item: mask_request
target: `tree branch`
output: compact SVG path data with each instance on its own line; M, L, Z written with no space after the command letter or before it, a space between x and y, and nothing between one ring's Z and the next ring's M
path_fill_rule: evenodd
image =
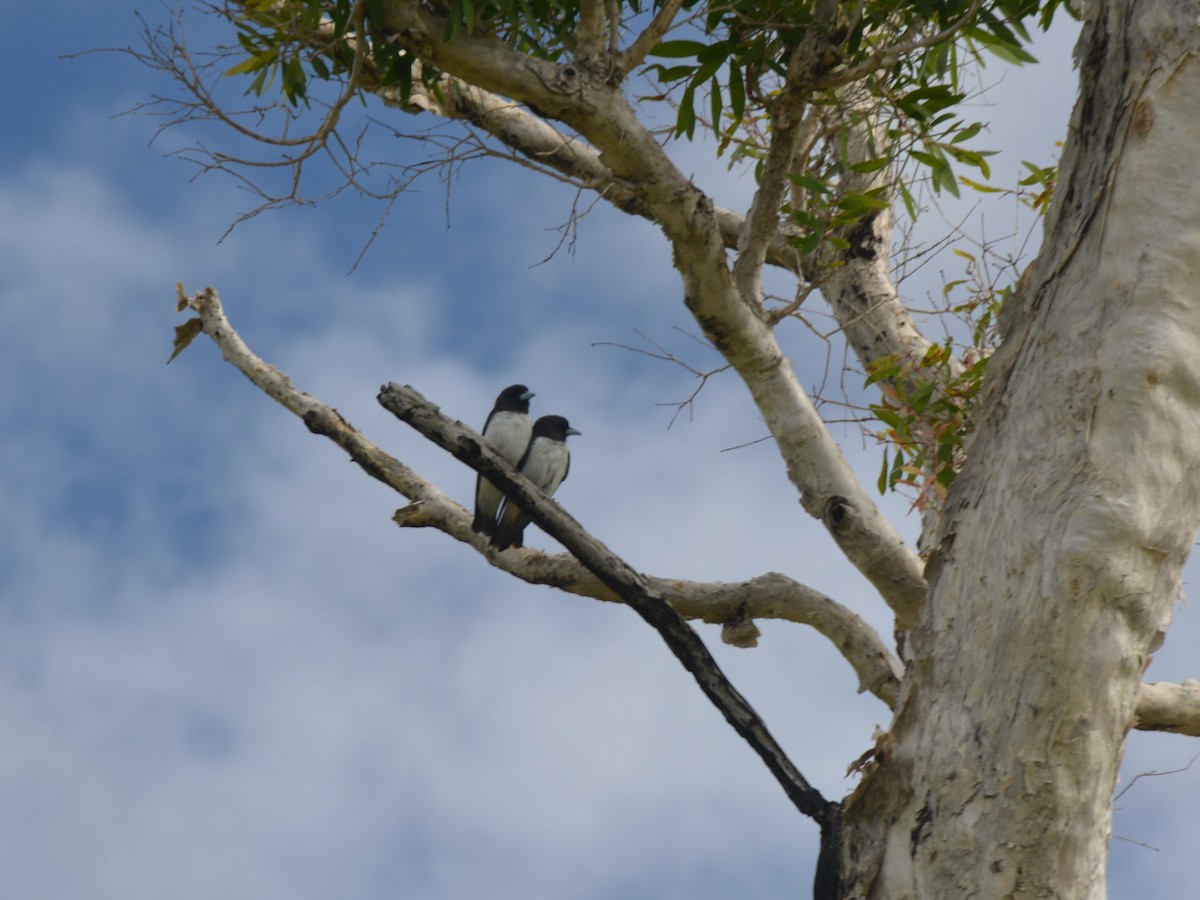
M1163 682L1141 684L1137 703L1135 727L1140 730L1169 732L1200 738L1200 682L1189 679L1181 685Z
M191 57L183 40L176 40L171 30L152 35L147 31L145 37L147 48L145 53L129 51L136 59L170 74L192 95L192 103L205 116L219 121L240 136L275 147L298 148L300 152L275 159L260 161L241 160L242 164L265 168L295 168L327 146L335 134L343 111L357 93L364 69L369 63L366 43L359 41L346 41L353 53L351 65L342 90L330 106L316 129L298 137L285 136L272 137L261 130L243 125L227 112L213 96L202 71L209 65L198 65ZM363 29L366 5L365 0L357 0L350 12L350 19L360 34Z
M419 63L414 63L414 85L407 103L402 102L399 88L392 86L372 88L386 104L410 113L429 112L444 118L468 122L536 164L548 167L582 187L595 192L621 211L652 221L653 215L631 185L617 178L601 160L599 151L580 138L563 133L543 118L523 108L513 101L448 75L441 75L435 91L426 90L418 83ZM785 229L777 227L766 242L766 263L800 274L800 260L796 250L788 244L790 236ZM714 208L725 248L736 249L745 229L745 217L731 210Z
M787 189L789 175L793 172L797 148L809 122L804 113L824 66L823 62L832 50L828 37L832 18L836 15L836 5L824 1L818 4L815 25L807 29L806 37L792 52L784 85L779 95L770 102L771 137L763 163L760 183L751 205L733 269L734 283L745 303L761 304L761 274L770 242L778 232L780 208Z
M711 201L671 161L653 134L641 123L622 91L570 65L555 65L525 57L491 38L460 34L451 44L443 41L443 22L423 6L397 3L389 7L389 27L396 29L398 43L450 74L523 103L570 126L599 150L601 160L615 178L628 184L670 240L684 283L684 301L708 338L741 375L772 434L806 511L823 521L847 557L872 582L892 608L902 629L911 627L928 593L921 562L886 520L846 462L785 357L759 307L746 304L735 289L724 249L724 237Z
M642 64L652 49L660 43L673 24L675 18L682 6L682 0L667 0L660 8L650 23L629 48L621 53L616 64L618 74L623 77Z
M525 550L497 553L471 529L468 511L352 427L336 411L294 387L288 377L252 352L229 323L215 290L208 288L188 298L180 287L177 306L197 312L199 327L215 342L225 359L270 397L302 419L311 432L331 438L369 475L415 502L396 513L395 520L403 526L435 528L472 547L496 567L526 581L601 600L620 600L620 596L570 555ZM825 635L854 667L862 690L868 690L893 708L903 670L875 632L854 613L816 591L779 574L769 573L738 584L702 583L642 576L652 592L662 596L683 616L737 628L740 619L775 618L808 625ZM1162 731L1200 737L1200 682L1189 680L1180 685L1162 682L1142 684L1133 726L1139 730ZM179 326L187 335L176 343L180 353L200 329Z
M890 255L893 217L890 205L866 215L839 234L849 243L849 250L837 252L837 265L827 267L820 280L819 287L861 365L866 368L881 357L892 356L902 360L919 361L930 347L897 292L890 272ZM859 92L859 96L849 96L849 108L842 115L846 158L838 188L847 193L865 193L889 188L894 175L886 168L873 172L855 172L852 166L873 160L884 152L877 145L885 139L871 99Z
M180 288L178 306L193 309L198 315L177 347L179 353L201 328L213 340L225 358L271 398L302 419L311 432L330 438L369 475L414 502L395 513L394 520L403 527L432 527L473 548L492 565L529 583L551 586L572 594L618 603L622 598L568 554L546 554L531 550L496 552L484 537L471 530L471 513L360 433L335 410L293 386L289 378L253 353L228 321L216 291L208 288L187 299ZM839 650L855 670L862 691L869 691L891 707L895 704L903 669L875 631L853 612L811 588L778 573L768 573L738 584L704 583L642 575L654 592L662 594L681 616L722 624L725 642L747 647L757 635L752 620L760 618L782 619L815 628Z
M852 67L836 71L822 79L820 87L826 89L838 87L861 80L880 70L893 68L899 60L904 59L918 50L940 43L960 31L973 20L983 6L983 0L974 0L971 6L954 22L939 31L923 33L915 25L891 43L877 49L861 62Z
M605 51L607 43L606 14L606 0L581 0L579 19L575 34L576 42L576 60L582 63L590 63L599 59Z
M746 740L765 763L799 811L821 824L823 833L836 825L839 806L823 798L806 780L770 734L764 722L728 680L699 637L670 606L663 595L654 591L642 576L591 535L557 503L543 494L488 446L477 433L446 416L413 389L389 383L378 396L382 405L416 430L488 479L547 533L564 545L581 563L659 633L672 652L738 734Z
M734 289L724 249L738 221L731 214L716 211L711 202L667 157L656 136L644 127L620 89L572 64L559 65L529 57L483 33L459 33L451 43L444 40L446 21L426 5L395 0L384 5L388 38L415 56L494 95L507 96L574 129L599 152L597 158L615 184L626 187L641 212L663 229L672 245L683 280L685 302L709 340L739 372L771 432L805 510L824 523L850 561L868 577L894 611L901 627L910 627L928 592L920 560L903 542L850 469L776 341L759 305L746 305Z

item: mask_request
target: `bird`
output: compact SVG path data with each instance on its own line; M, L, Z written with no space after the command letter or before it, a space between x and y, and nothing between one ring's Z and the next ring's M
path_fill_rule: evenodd
M569 471L570 454L565 442L569 435L580 435L581 432L571 427L566 418L556 415L549 415L539 418L533 425L531 439L518 465L518 470L549 498L566 478ZM499 521L491 538L492 545L499 550L523 546L523 531L531 519L510 499L506 498L500 512Z
M529 414L529 401L535 394L522 384L516 384L506 388L499 394L483 428L482 435L495 451L512 465L517 466L531 440L532 424ZM495 530L497 516L503 496L499 490L482 476L478 476L475 495L475 514L472 524L473 531L491 536Z

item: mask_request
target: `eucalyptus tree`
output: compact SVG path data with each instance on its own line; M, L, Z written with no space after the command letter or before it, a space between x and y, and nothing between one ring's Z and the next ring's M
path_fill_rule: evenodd
M454 122L464 145L567 182L662 230L680 276L682 304L746 387L781 456L792 491L894 612L894 634L883 639L851 611L802 584L772 573L735 586L636 574L481 442L410 388L385 386L380 402L490 479L570 552L495 551L471 529L471 514L260 359L238 338L211 288L178 301L199 314L178 330L177 351L203 330L260 387L413 502L395 515L401 525L437 528L515 577L633 606L655 628L822 835L815 894L822 897L1104 897L1113 787L1130 727L1200 735L1200 685L1141 684L1142 673L1165 632L1200 518L1200 296L1200 182L1187 152L1200 126L1200 36L1186 0L1091 0L1079 8L1034 0L792 0L570 0L245 0L214 8L238 41L198 54L174 28L149 29L142 59L171 73L183 88L172 114L221 120L246 140L237 153L198 150L203 166L231 171L258 190L264 207L293 202L314 159L333 160L347 187L393 196L408 185L403 177L381 192L342 126L348 104L362 99L392 116ZM1042 248L1018 280L976 297L970 342L930 342L895 287L890 263L896 217L919 214L918 190L986 189L989 170L978 124L965 116L963 73L984 54L1017 63L1029 58L1030 31L1081 14L1078 97L1058 167L1030 171L1035 203L1044 214ZM861 781L844 799L821 796L723 675L685 618L722 623L727 642L753 644L756 618L772 616L811 626L829 638L893 718L857 766ZM815 302L826 304L879 399L872 409L890 444L879 486L915 490L923 527L919 550L904 543L850 467L776 339L776 326ZM674 149L701 134L733 166L754 172L755 192L747 210L722 209L675 162ZM795 289L784 298L763 290L766 269L786 273ZM232 80L247 88L248 110L225 98ZM278 191L262 173L274 167L287 175Z

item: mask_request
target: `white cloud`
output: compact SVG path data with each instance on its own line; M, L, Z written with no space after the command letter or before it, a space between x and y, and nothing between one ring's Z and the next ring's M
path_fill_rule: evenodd
M682 371L593 341L636 341L632 327L705 359L669 326L682 320L677 279L650 228L609 213L586 219L578 252L531 270L551 243L541 227L558 223L555 193L506 183L482 188L495 222L519 199L548 210L495 245L472 230L464 209L449 235L405 232L394 222L354 277L340 224L301 211L253 220L222 246L213 243L244 198L213 181L147 197L130 181L109 182L110 162L65 163L51 155L0 182L0 301L9 315L0 355L4 383L24 386L1 399L0 487L0 712L13 739L0 744L0 895L27 898L360 897L791 896L810 874L816 834L633 612L513 582L440 534L396 530L388 516L401 502L228 368L203 338L167 369L174 280L220 288L233 321L261 354L464 503L474 477L378 408L373 395L384 380L411 382L451 414L478 424L502 386L521 379L537 390L536 411L563 411L581 431L562 502L637 567L665 576L738 580L773 568L815 585L888 629L883 607L801 510L771 445L719 452L763 433L742 388L728 375L707 385L688 424L654 404L687 396L692 384ZM743 652L717 645L712 626L700 632L809 777L832 797L850 789L842 771L886 717L877 700L854 694L853 672L821 638L795 626L765 622L761 648ZM1194 626L1186 607L1158 662L1186 671ZM1197 819L1178 799L1155 798L1151 807L1181 832ZM1130 743L1140 766L1163 769L1161 741L1140 735ZM879 459L850 438L846 453L871 481ZM891 498L886 505L901 520L908 504ZM480 320L505 330L479 337ZM553 546L531 529L530 544Z

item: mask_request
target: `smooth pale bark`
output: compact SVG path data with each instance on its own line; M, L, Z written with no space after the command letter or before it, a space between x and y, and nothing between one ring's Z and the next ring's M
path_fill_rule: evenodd
M1043 250L1007 317L1008 337L993 362L970 460L951 491L929 570L932 597L911 640L912 659L886 753L846 805L846 896L899 898L1104 897L1113 786L1147 658L1168 622L1200 518L1200 183L1192 148L1200 135L1200 39L1194 2L1086 3L1087 20L1080 43L1081 88Z
M850 348L864 368L882 357L891 356L908 363L918 363L930 347L930 343L919 330L903 300L898 295L891 271L891 245L895 228L891 207L875 211L838 233L850 246L820 262L810 276L819 285ZM849 165L865 163L880 155L886 140L877 112L878 102L862 91L846 90L856 114L844 127L847 165L840 177L839 187L847 193L887 190L894 176L888 169L864 173L854 172Z

